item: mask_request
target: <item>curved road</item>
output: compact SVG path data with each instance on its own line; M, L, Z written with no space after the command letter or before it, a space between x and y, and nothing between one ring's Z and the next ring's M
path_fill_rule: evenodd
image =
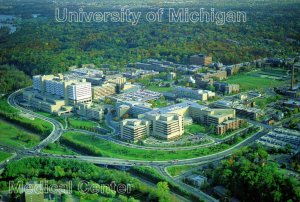
M30 115L37 118L41 119L50 123L53 127L53 129L49 136L42 141L39 145L31 149L31 150L35 150L39 151L43 148L47 146L49 143L53 143L59 139L63 132L64 128L62 124L58 121L54 119L46 117L42 115L35 113L32 111L19 106L16 101L16 97L20 95L22 93L23 89L22 89L13 93L9 96L7 100L10 105L14 108L22 112Z

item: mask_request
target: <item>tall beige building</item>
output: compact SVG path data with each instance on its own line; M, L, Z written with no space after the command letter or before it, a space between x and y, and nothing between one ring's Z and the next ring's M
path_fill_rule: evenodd
M195 65L207 66L211 64L212 62L212 58L213 57L202 54L196 54L198 55L194 55L190 57L190 64Z
M151 111L144 114L144 118L150 121L150 129L151 135L165 139L169 140L176 138L180 136L184 133L184 126L193 123L191 122L196 122L208 125L208 126L212 125L216 127L226 121L235 119L235 109L212 109L206 106L200 105L193 102L188 101L185 102Z
M184 128L183 119L181 115L175 114L165 114L163 115L157 115L153 117L153 136L155 136L159 138L169 140L177 138L184 134Z
M127 119L125 120L124 120L120 123L121 137L123 140L127 140L132 142L136 142L141 139L142 139L146 136L149 136L149 122L145 120L133 119Z

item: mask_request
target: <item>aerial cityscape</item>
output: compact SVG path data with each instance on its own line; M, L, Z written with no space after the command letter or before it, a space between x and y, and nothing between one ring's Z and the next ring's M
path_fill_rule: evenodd
M47 0L0 0L0 202L133 202L144 201L151 202L238 201L257 201L296 202L300 200L300 1L256 0L183 1L88 0L53 1Z

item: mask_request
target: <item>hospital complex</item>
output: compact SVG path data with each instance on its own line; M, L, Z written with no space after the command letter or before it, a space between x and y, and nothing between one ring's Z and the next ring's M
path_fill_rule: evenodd
M214 128L215 132L220 135L226 133L228 130L240 128L244 121L236 117L235 109L229 109L211 108L192 101L186 101L165 107L161 108L152 108L150 101L158 99L164 95L160 93L142 89L133 84L127 82L125 77L119 74L109 75L105 75L102 71L92 68L83 67L85 68L75 68L64 74L52 75L38 75L33 77L33 86L26 89L23 93L23 104L33 108L60 116L60 115L72 113L90 119L99 120L104 120L105 104L100 104L106 97L113 101L113 107L115 114L119 121L120 129L120 137L126 141L136 142L148 136L153 136L160 139L169 140L176 139L183 135L185 126L195 123L203 124ZM177 87L174 92L181 97L186 97L201 100L206 100L211 97L215 97L215 93L205 90L194 90L187 88ZM129 116L125 119L123 118L125 114Z

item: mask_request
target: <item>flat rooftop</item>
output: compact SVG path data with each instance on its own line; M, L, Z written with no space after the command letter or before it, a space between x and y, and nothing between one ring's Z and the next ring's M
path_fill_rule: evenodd
M176 104L174 105L169 106L148 112L148 114L165 114L174 112L174 111L190 107L198 108L202 110L206 109L209 107L202 105L200 105L196 103L189 101L184 101L186 102Z

